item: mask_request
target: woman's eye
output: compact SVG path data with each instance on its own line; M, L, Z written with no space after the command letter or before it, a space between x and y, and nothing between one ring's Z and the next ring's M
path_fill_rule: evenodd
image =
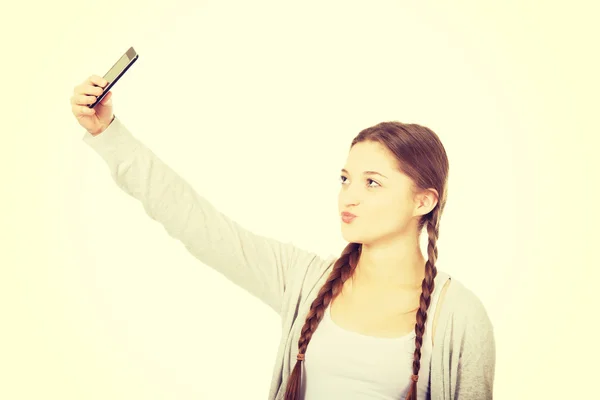
M380 185L375 181L371 179L366 179L372 183L374 183L378 186ZM369 187L373 187L375 186L371 186Z
M369 182L369 184L368 186L372 188L378 186L380 186L379 183L371 179L367 179L367 182ZM345 176L340 176L340 181L343 185L347 179ZM373 186L372 183L375 183L376 185L377 186Z

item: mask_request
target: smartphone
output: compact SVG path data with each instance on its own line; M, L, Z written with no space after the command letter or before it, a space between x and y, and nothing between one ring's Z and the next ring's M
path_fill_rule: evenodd
M104 97L116 83L123 75L135 62L138 58L138 54L131 46L123 55L110 69L103 77L108 83L104 89L103 88L103 93L99 96L93 104L89 104L88 107L92 108L101 101Z

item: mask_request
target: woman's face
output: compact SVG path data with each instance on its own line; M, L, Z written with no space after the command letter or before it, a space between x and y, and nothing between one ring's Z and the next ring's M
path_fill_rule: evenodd
M413 216L415 209L414 195L412 191L412 180L398 170L396 158L386 147L377 142L366 141L355 144L350 151L340 177L341 185L338 198L342 235L346 241L364 244L405 234L408 224ZM343 222L341 212L348 212L358 216L349 222Z

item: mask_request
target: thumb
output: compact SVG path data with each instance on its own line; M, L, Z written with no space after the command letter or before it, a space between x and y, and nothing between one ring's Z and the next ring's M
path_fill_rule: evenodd
M113 92L109 91L100 103L101 105L109 107L112 106L112 93Z

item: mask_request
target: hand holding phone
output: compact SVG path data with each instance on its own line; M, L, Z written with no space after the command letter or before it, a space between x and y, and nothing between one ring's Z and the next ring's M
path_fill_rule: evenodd
M134 48L130 47L123 55L110 69L103 77L108 83L108 84L104 89L102 94L98 97L96 101L88 106L90 108L94 108L104 97L116 83L124 74L138 59L138 55Z
M85 128L89 133L95 136L104 131L110 124L114 118L112 103L112 93L110 90L120 78L139 57L133 48L130 48L113 66L103 77L96 75L92 75L79 85L74 88L74 92L71 98L72 111L81 126Z

